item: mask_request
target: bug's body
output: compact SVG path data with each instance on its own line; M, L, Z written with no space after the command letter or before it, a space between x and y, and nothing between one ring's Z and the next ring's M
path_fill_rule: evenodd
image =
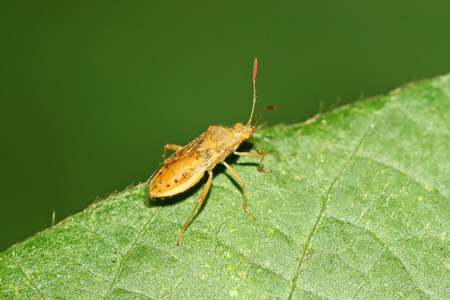
M233 168L223 160L232 153L237 155L260 158L261 160L258 166L258 170L264 172L271 172L262 169L262 163L265 155L255 143L256 148L259 153L245 152L237 152L236 150L243 141L251 137L256 128L256 126L264 111L276 107L272 106L268 107L261 113L253 126L250 124L252 119L256 100L255 82L257 66L257 61L255 57L253 76L253 90L254 94L252 111L249 120L247 124L237 123L232 128L220 126L209 126L205 132L184 147L172 144L165 145L164 150L164 161L162 165L152 176L149 180L149 193L152 198L159 198L170 197L185 191L194 185L208 172L209 176L208 180L197 202L188 219L182 228L177 244L180 243L182 236L197 208L203 200L208 192L211 185L213 175L212 170L217 164L222 163L240 184L243 190L243 206L247 213L253 218L255 218L248 209L246 204L245 189L245 185L243 181ZM165 160L166 149L176 150L177 151Z
M174 153L174 154L164 161L163 165L156 171L150 182L149 192L151 197L169 197L177 194L183 192L197 183L203 176L206 171L211 170L219 163L223 162L226 157L238 148L242 141L249 138L252 133L252 128L238 123L234 128L230 128L221 126L210 126L204 133L194 140Z

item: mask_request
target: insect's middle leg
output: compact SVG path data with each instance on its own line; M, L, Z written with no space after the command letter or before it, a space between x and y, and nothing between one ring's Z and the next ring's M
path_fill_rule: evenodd
M209 177L203 190L199 197L195 206L181 230L178 241L177 240L177 245L179 245L182 238L184 232L189 224L190 221L196 211L198 207L202 202L206 196L210 188L213 176L213 174L211 170L208 170Z
M246 199L245 184L244 182L234 169L228 164L226 162L222 162L225 166L230 172L233 176L239 183L242 187L243 199L243 207L248 214L254 219L256 219L250 212L247 207L246 203Z
M168 149L172 150L177 151L183 147L175 144L166 144L164 147L164 161L166 158L166 150Z

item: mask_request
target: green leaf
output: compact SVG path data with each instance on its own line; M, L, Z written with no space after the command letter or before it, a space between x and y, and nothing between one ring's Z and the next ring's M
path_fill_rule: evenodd
M257 219L253 220L243 211L240 187L224 167L217 167L209 196L186 231L181 246L176 246L178 234L201 192L204 181L180 196L156 202L147 200L145 183L118 193L49 229L34 236L0 254L0 298L23 299L75 299L242 298L267 299L305 298L420 299L445 299L450 293L450 253L449 249L450 213L450 75L409 85L384 96L334 110L304 124L276 127L258 130L254 135L262 149L274 151L266 155L265 166L274 173L261 173L256 170L257 159L245 157L228 160L246 183L248 207Z

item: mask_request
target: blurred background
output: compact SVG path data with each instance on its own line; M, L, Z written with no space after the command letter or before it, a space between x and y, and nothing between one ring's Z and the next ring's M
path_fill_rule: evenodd
M450 1L444 1L281 1L259 1L130 1L101 3L88 1L3 1L0 7L0 251L50 226L54 211L57 222L84 209L95 200L148 179L162 161L163 145L167 143L185 144L201 134L210 124L227 125L247 121L251 107L253 57L259 58L257 114L266 106L277 105L277 110L267 112L262 120L267 126L303 122L317 113L322 100L326 109L388 92L406 83L450 72Z

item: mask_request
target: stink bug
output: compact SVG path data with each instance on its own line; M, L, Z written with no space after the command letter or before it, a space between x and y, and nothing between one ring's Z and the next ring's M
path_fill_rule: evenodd
M161 198L170 197L185 191L195 185L203 176L207 172L209 176L205 186L198 199L195 206L181 230L177 243L179 245L184 232L197 209L207 194L210 188L213 176L212 169L219 163L223 164L242 187L243 201L243 208L254 220L255 218L248 209L246 203L245 186L244 182L234 169L230 165L224 161L226 157L232 153L241 156L253 157L261 159L257 169L262 172L271 172L271 170L263 170L262 165L265 153L255 144L258 153L246 152L237 152L236 150L241 143L252 136L262 115L266 110L275 108L275 106L266 107L261 113L253 126L251 125L256 101L256 92L255 85L257 69L257 60L255 57L253 71L253 104L251 114L247 124L236 123L233 128L218 126L209 126L205 132L184 147L173 144L166 144L164 147L164 161L160 168L155 172L149 180L149 195L153 198ZM176 152L166 159L166 149L175 150Z

